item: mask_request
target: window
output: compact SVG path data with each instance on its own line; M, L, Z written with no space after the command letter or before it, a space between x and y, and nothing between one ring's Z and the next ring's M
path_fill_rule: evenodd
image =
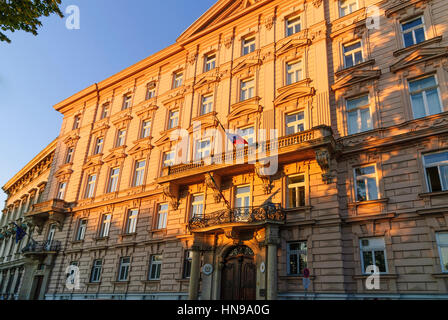
M169 124L168 129L171 129L177 127L179 124L179 110L172 110L174 111L170 111L169 116Z
M78 115L74 117L73 130L78 129L80 126L80 116Z
M256 141L256 138L255 131L254 127L246 127L248 128L240 129L239 131L239 135L248 142L248 145L254 145Z
M128 109L131 105L132 96L130 95L126 95L123 97L123 101L122 110Z
M159 230L166 229L167 223L168 208L168 204L161 204L163 205L159 205L158 211L157 228Z
M101 119L105 119L105 118L109 117L110 113L110 107L109 103L105 103L107 104L103 104L101 115Z
M286 115L286 135L296 134L305 130L305 118L303 110L302 112Z
M431 76L425 78L409 81L409 88L414 118L416 119L436 114L443 112L442 111L440 96L438 85L437 81L435 76Z
M356 198L359 202L363 201L367 201L376 200L379 198L378 191L377 178L375 165L365 167L357 168L353 171L355 171L355 180Z
M286 35L287 37L297 33L301 31L301 20L300 16L295 16L297 17L292 17L286 20Z
M438 233L437 236L437 242L439 250L439 254L442 267L442 272L447 273L448 271L448 233L444 232L445 233Z
M151 120L145 120L147 121L143 121L142 125L141 138L145 138L150 136L151 130L151 124L152 124Z
M126 134L126 130L119 130L117 134L116 147L120 147L124 145L125 141Z
M212 112L213 106L213 95L207 95L209 96L204 96L202 97L201 110L201 115L204 115L209 113Z
M100 238L104 238L109 236L110 227L111 223L111 214L103 214L102 217L101 221L100 234Z
M143 185L144 181L144 177L146 162L145 160L141 160L143 161L138 161L136 162L134 178L134 186L137 187Z
M75 274L75 270L73 269L71 269L69 274L68 272L66 275L67 279ZM70 264L70 266L78 267L79 266L79 262L77 261L71 261ZM72 285L75 284L75 278L72 278L71 282L70 282Z
M192 255L192 251L190 250L186 250L184 254L183 273L183 278L185 279L190 278L191 273Z
M117 191L119 174L120 170L119 168L112 168L110 172L109 184L108 185L108 193L115 192Z
M128 211L126 229L126 234L132 234L136 232L137 221L138 213L140 211L133 209L135 210L130 210Z
M293 276L297 276L302 275L304 270L307 266L307 242L294 242L292 243L287 243L287 274Z
M403 34L404 47L408 47L422 42L426 40L424 24L422 16L413 20L405 22L401 24L402 36Z
M198 195L194 195L192 198L191 211L191 217L194 218L202 218L204 213L204 195L202 194Z
M173 151L168 151L170 152L165 152L163 156L163 166L166 167L173 166L175 163L175 152Z
M183 73L179 72L180 73L175 73L173 76L173 89L182 86L183 82Z
M250 207L250 193L251 191L250 186L243 186L241 187L237 187L236 189L235 202L235 207L238 208L246 208Z
M363 62L362 44L361 41L358 41L353 43L347 44L343 46L344 60L345 68L348 68Z
M81 241L85 239L86 230L87 226L87 219L83 219L79 221L78 228L76 236L76 241Z
M385 242L383 238L371 238L367 239L361 239L360 241L361 261L363 273L366 274L368 266L377 266L380 273L387 273L387 267L385 247Z
M70 147L67 151L65 162L67 164L72 162L73 161L73 157L74 149L73 147Z
M162 255L152 255L150 260L149 275L149 280L159 280L160 278L162 263Z
M287 201L288 205L288 208L293 208L304 207L305 205L305 177L302 173L302 175L297 175L288 177L288 197Z
M242 54L243 56L253 52L255 51L255 37L249 37L251 38L247 38L243 39L242 48Z
M67 184L66 182L62 182L60 183L59 184L58 192L57 197L57 199L64 200L65 194Z
M341 0L339 1L340 7L340 17L343 17L357 10L358 10L358 0Z
M155 97L156 91L156 85L154 83L150 83L149 85L148 83L146 95L146 100L148 100Z
M216 65L216 54L212 54L205 57L205 72L215 69Z
M251 80L242 81L241 84L240 100L243 101L250 99L254 97L255 87L255 83L254 79L249 79Z
M196 141L195 156L195 161L199 161L206 158L210 156L211 150L211 140L209 139L203 139L205 140Z
M303 62L299 61L297 62L287 63L286 67L287 75L286 83L289 85L297 82L303 79L302 67L302 63Z
M95 189L96 181L96 176L95 174L93 175L89 175L87 180L87 184L85 193L85 197L86 199L93 198Z
M96 141L94 151L94 155L100 154L102 151L104 140L103 138L97 138Z
M130 265L130 257L122 257L120 260L119 272L118 277L118 281L126 281L128 280Z
M369 95L364 96L352 99L348 99L346 102L347 114L348 130L348 134L354 134L370 130L373 128L372 123L370 110L369 99Z
M91 273L90 281L91 283L95 283L100 282L100 280L102 269L102 263L103 263L101 259L96 259L98 260L94 260Z
M448 191L448 151L443 153L438 153L424 156L424 163L429 192L435 192Z

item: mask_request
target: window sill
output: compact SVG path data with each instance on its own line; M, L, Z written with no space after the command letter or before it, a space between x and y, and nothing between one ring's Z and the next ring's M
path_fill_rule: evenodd
M171 135L169 134L173 132L176 130L180 130L182 128L179 126L178 126L168 129L165 130L160 132L160 135L162 136L166 135L167 136Z
M107 237L97 237L93 239L98 242L101 241L107 241L109 240L109 236L105 236Z
M412 51L428 45L441 42L442 40L442 36L440 36L433 38L429 39L417 44L407 47L403 48L398 50L393 53L394 57L397 57L401 55L410 51Z
M190 279L188 278L181 278L177 279L174 279L179 282L186 283L190 282Z
M444 272L446 273L441 273L433 274L431 275L435 278L448 278L448 272Z
M101 285L101 282L89 282L85 284L88 286L97 286Z
M127 281L111 281L112 284L129 284L130 282L130 280L125 280Z
M148 232L155 234L162 234L166 235L167 231L167 229L153 229L155 230L151 230Z
M292 276L294 275L288 275L286 276L279 276L280 280L303 280L304 278L304 276L302 275ZM316 278L316 276L312 276L312 275L308 278L311 280L315 280Z
M147 284L157 284L161 282L161 280L159 279L157 280L143 280L140 282Z
M379 275L380 279L390 279L388 280L394 279L398 279L399 277L400 276L396 274L380 273ZM352 276L354 280L366 279L371 276L373 275L371 274L358 274L360 275L356 275Z
M347 204L348 208L352 208L355 207L372 205L388 203L389 199L390 198L384 198L382 199L366 201L360 201L349 203Z
M84 243L84 240L74 240L76 241L72 241L71 244L73 245L77 244L81 244Z
M437 197L441 197L448 196L448 189L447 191L431 192L419 194L419 197L423 199L426 198Z
M350 67L344 68L340 70L335 73L336 77L340 77L355 70L369 66L375 64L375 59L371 59Z
M262 99L258 96L255 96L255 97L241 101L240 101L236 103L232 104L231 108L232 110L240 107L244 105L257 104L258 106L258 102Z
M137 235L137 233L126 233L118 235L121 237L119 238L135 238Z

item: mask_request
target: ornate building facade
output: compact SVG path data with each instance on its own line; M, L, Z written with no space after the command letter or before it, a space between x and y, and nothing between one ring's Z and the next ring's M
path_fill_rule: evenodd
M30 274L23 298L61 299L302 299L421 298L448 298L448 93L447 4L442 0L298 0L220 0L179 37L175 44L57 104L54 109L65 115L42 203L26 214L38 242L61 244L54 250L36 249L41 260L51 256L51 263L37 265L49 275L43 286L38 274ZM247 144L234 144L224 135L214 135L210 129L235 129ZM369 266L376 266L380 280L379 288L368 287ZM311 272L309 288L305 291L303 278L305 268ZM251 162L255 150L265 150L265 156ZM80 288L66 286L79 276ZM267 174L267 167L279 165L274 174ZM79 269L79 274L69 272L71 265Z

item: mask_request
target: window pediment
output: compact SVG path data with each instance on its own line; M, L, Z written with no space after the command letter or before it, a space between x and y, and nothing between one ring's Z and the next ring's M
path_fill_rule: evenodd
M258 66L262 64L262 60L260 59L245 59L235 66L232 70L232 75L235 75L243 72L247 70L248 70L250 75L251 73L252 75L254 67Z
M101 136L105 136L107 131L110 127L106 122L102 122L94 125L94 129L92 130L92 134L94 135Z
M151 143L151 137L141 139L133 143L135 144L128 152L128 154L135 158L142 158L147 156L150 151L154 148Z
M118 129L123 129L127 127L129 123L133 118L130 114L125 114L120 117L116 118L112 122L114 126Z
M290 50L299 48L303 46L306 46L311 44L311 40L307 38L306 37L306 33L303 33L303 35L300 35L299 38L294 39L290 40L284 44L277 50L276 55L279 56L284 54L290 51Z
M64 182L68 181L70 177L74 171L71 168L64 166L56 172L55 175L59 182Z
M182 86L182 87L174 89L172 93L168 95L168 98L161 102L165 105L165 106L173 104L181 104L182 100L184 99L186 94L191 90L191 87L189 86L184 86L186 85Z
M255 101L244 101L247 103L239 104L235 107L234 107L232 111L228 116L229 121L231 121L239 118L245 116L253 114L258 114L262 112L263 111L263 107L262 106L258 104L258 100L253 100Z
M136 112L136 113L139 118L144 119L148 119L152 118L154 114L159 108L159 107L154 104L147 104L143 106Z
M161 133L161 137L154 143L157 147L160 147L166 144L173 142L173 143L178 141L182 138L179 136L177 140L171 140L171 135L174 131L179 130L180 130L180 127L177 127L170 130L166 131L165 131Z
M67 147L72 147L76 146L77 142L80 138L80 136L75 134L68 137L64 140L64 145L65 143Z
M104 163L105 163L112 167L121 165L126 157L127 156L125 152L125 148L124 146L112 150L112 153L108 155L108 156L104 158Z
M401 59L390 67L391 72L395 73L400 70L404 69L422 62L446 56L448 56L448 48L421 48Z
M104 162L101 160L102 154L96 154L98 155L90 156L87 160L87 161L83 166L83 170L85 170L95 168L95 169L98 168L98 171L101 166L102 166Z
M194 122L199 122L201 123L201 127L202 129L206 128L215 127L218 125L218 121L216 119L217 112L214 111L207 114L196 117L192 119L192 123L193 123L187 130L190 134L194 131L195 127L194 128Z
M210 85L214 84L220 81L220 79L218 75L210 75L202 77L194 86L195 91L196 90L206 86L209 87L207 90L211 89L210 88Z
M366 81L377 79L381 76L381 70L353 70L353 72L351 72L340 79L332 86L332 91L336 91L340 89Z
M309 86L311 79L305 79L298 82L278 89L278 97L274 101L275 106L290 102L290 101L294 101L304 97L314 95L315 91L314 87Z
M390 3L389 7L385 12L386 17L388 18L392 16L393 15L398 14L404 11L406 14L406 12L409 8L410 7L414 6L414 7L423 5L430 1L431 0L395 0Z

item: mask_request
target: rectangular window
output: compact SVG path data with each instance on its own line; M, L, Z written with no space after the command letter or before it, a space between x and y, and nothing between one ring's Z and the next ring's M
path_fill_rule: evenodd
M435 192L448 191L448 152L442 152L444 153L439 153L427 155L424 156L424 160L425 172L427 180L429 192Z
M295 134L301 132L305 130L305 116L303 110L302 112L286 115L286 135L290 135Z
M116 147L120 147L124 145L126 136L126 130L120 130L117 132Z
M151 130L151 124L152 124L151 120L145 120L147 121L143 121L142 125L141 138L145 138L150 136Z
M160 280L161 269L162 265L162 255L152 255L150 261L149 276L149 280Z
M186 250L184 255L183 272L183 278L186 279L190 278L191 272L192 255L192 251L190 250Z
M119 272L118 277L118 281L127 281L128 279L130 267L130 257L122 257L120 260Z
M169 151L171 152L165 152L163 156L163 166L166 167L173 166L175 163L175 152L173 151Z
M79 221L79 223L76 237L76 241L81 241L85 239L86 230L87 226L87 219L83 219Z
M173 89L182 86L183 82L183 73L179 72L180 73L175 73L173 76Z
M339 1L340 9L340 17L343 17L357 10L358 10L358 0L341 0Z
M355 175L355 180L356 198L358 202L375 200L379 199L377 177L375 165L370 165L372 166L368 166L354 169Z
M371 115L370 110L369 95L364 96L352 99L348 99L346 102L347 114L348 130L348 134L354 134L367 131L373 129Z
M212 112L213 108L213 95L207 95L209 96L204 96L202 97L201 110L201 115L204 115L209 113Z
M303 62L299 61L297 62L287 63L286 67L287 77L287 85L290 85L299 81L303 79L302 63Z
M110 105L111 104L108 103L104 104L102 108L101 119L105 119L105 118L109 117L110 113Z
M171 129L177 127L179 124L179 110L172 110L174 111L170 111L169 116L169 124L168 129Z
M439 250L439 254L442 267L442 272L444 273L448 273L448 235L447 231L442 233L438 233L437 236L437 242Z
M256 138L255 131L254 127L246 127L248 128L241 129L238 131L239 135L248 142L248 145L254 145L256 141Z
M343 47L344 59L345 68L348 68L363 62L363 58L362 45L361 41L356 41L356 42L344 45Z
M297 17L292 17L286 20L286 36L288 37L301 31L301 20L300 16L295 16Z
M103 214L102 216L101 223L100 234L100 238L104 238L109 236L110 227L111 223L111 214Z
M304 268L307 268L307 242L294 242L287 244L287 271L288 275L295 276L303 275Z
M103 138L97 138L96 141L94 151L94 155L100 154L102 152L104 140Z
M88 176L86 189L85 196L86 199L93 198L94 196L95 187L96 181L96 176L95 174L93 175Z
M216 65L216 54L212 54L205 57L205 69L204 67L205 72L215 69Z
M143 185L144 181L144 177L145 171L146 161L144 160L140 161L137 161L135 166L134 183L134 187L137 187Z
M414 118L416 119L425 117L431 115L437 114L442 112L442 107L439 90L439 87L435 76L431 76L425 78L409 81L409 87Z
M168 208L168 204L161 204L163 205L159 205L158 211L157 228L159 230L161 230L166 229L167 223Z
M194 218L202 218L204 213L204 195L202 194L198 195L194 195L192 198L191 211L191 217Z
M103 263L101 259L97 259L99 260L94 260L91 273L90 282L92 283L96 283L100 282L100 280L102 269L102 263Z
M243 39L242 48L242 54L243 56L253 52L255 51L255 45L256 47L255 41L255 37L251 37Z
M65 162L67 164L72 162L73 161L73 157L74 149L73 147L70 147L67 151Z
M65 196L65 193L67 184L66 182L62 182L60 183L59 184L58 193L57 195L57 199L62 200L64 200Z
M135 210L130 210L128 211L126 227L126 234L132 234L136 232L137 220L139 211L134 209Z
M203 139L205 140L197 141L196 140L195 153L195 161L199 161L206 158L210 156L211 150L211 140L209 139Z
M424 23L423 21L423 17L418 17L418 18L405 22L401 24L402 36L403 34L404 47L408 47L422 42L426 40Z
M79 115L74 117L73 130L78 129L80 126L80 117Z
M235 201L235 207L238 208L246 208L250 207L250 195L251 191L250 186L241 186L243 187L238 187L236 188Z
M128 109L131 105L132 96L130 95L126 95L123 97L123 101L122 110Z
M387 264L385 246L385 242L383 238L370 238L366 239L361 239L360 244L361 258L362 270L364 274L367 274L367 268L370 266L377 266L380 273L387 273Z
M288 197L287 201L288 205L288 208L293 208L304 207L305 205L305 177L302 173L301 175L297 175L288 177Z
M251 80L242 81L241 84L240 101L244 101L253 98L255 93L255 83L254 79L249 79Z
M146 95L146 100L148 100L154 98L156 93L156 85L154 83L150 83L149 85L148 83Z
M112 170L111 168L110 174L108 188L107 193L116 192L118 187L118 181L120 169L118 168L113 168Z

